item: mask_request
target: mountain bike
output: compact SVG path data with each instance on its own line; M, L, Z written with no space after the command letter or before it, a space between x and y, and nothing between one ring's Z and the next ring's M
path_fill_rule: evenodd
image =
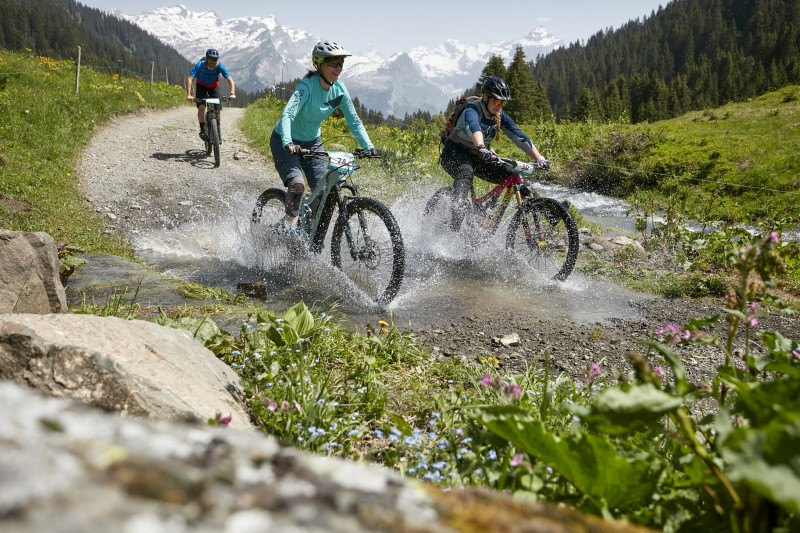
M193 99L197 103L206 104L205 121L205 139L204 139L206 155L210 155L213 149L214 157L215 167L220 167L220 152L221 134L219 117L219 113L217 107L221 102L230 100L228 96L222 96L217 98Z
M579 238L576 224L570 212L568 203L541 196L531 181L524 179L531 177L536 169L534 164L498 157L498 163L507 166L510 175L482 197L477 197L473 186L470 192L469 207L462 223L469 238L475 243L486 242L496 233L513 198L516 209L511 216L505 239L505 249L519 253L535 268L547 276L559 281L567 280L576 262L579 249ZM453 199L453 186L438 189L426 204L424 214L434 221L434 227L449 230L451 226Z
M357 168L356 159L371 157L366 150L359 149L352 152L300 150L300 157L326 157L328 171L310 194L306 193L301 202L299 222L296 229L286 228L286 190L278 188L267 189L258 198L251 217L252 222L262 228L268 248L282 242L290 247L299 245L316 254L322 253L330 224L336 218L329 241L332 264L342 271L361 290L379 304L387 304L397 295L403 279L405 267L405 250L399 226L390 210L376 199L360 196L355 185L347 181Z

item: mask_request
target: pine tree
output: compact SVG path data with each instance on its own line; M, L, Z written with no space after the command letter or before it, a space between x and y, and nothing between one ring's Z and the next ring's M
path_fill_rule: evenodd
M542 114L541 110L536 108L537 93L537 86L529 65L525 60L524 52L521 45L517 45L514 57L506 75L506 81L511 89L512 99L506 106L506 111L517 123L530 123L539 119Z

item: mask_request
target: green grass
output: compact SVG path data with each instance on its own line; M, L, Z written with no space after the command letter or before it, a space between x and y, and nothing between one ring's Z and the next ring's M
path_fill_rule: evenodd
M181 104L182 89L158 83L150 90L149 83L133 78L118 79L114 76L84 68L81 72L79 94L75 93L75 66L70 62L0 51L0 108L3 112L0 129L0 227L24 231L42 231L50 233L56 241L66 241L70 246L90 252L123 254L130 253L120 235L105 233L102 217L94 212L81 190L76 171L77 159L97 129L112 117L143 108L166 108Z

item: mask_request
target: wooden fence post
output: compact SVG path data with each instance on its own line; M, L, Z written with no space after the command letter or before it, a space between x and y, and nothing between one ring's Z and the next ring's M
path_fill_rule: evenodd
M169 83L168 70L166 66L165 69L165 76L167 85L169 85Z
M154 68L154 62L151 61L151 65L150 82L150 90L152 91L153 80Z
M81 46L77 46L78 52L77 60L76 77L76 84L75 86L76 94L79 93L79 80L80 76L81 58Z

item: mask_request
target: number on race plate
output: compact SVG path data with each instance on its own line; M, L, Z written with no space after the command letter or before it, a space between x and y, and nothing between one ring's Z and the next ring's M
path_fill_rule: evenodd
M329 152L329 156L328 169L337 171L344 174L353 174L355 169L355 159L353 154L344 152Z
M523 176L528 177L532 176L535 170L533 164L519 161L517 161L513 171Z
M208 104L220 104L220 99L218 98L208 98L210 99L205 99L205 102Z

